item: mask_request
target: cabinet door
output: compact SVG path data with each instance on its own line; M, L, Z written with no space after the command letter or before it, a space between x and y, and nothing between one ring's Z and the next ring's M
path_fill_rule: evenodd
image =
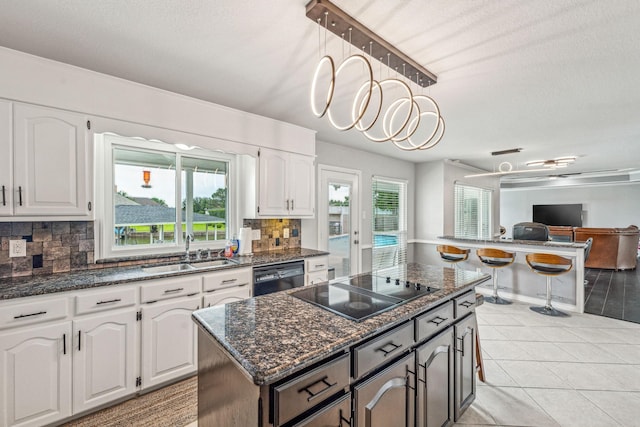
M183 298L142 306L142 384L144 388L156 385L197 371L197 342L196 327L191 318L192 312L198 309L201 301L200 295L188 298Z
M282 152L275 150L261 149L259 163L259 180L258 184L259 216L288 215L287 202L290 200L287 192L287 169L288 153Z
M289 158L288 169L288 192L290 200L290 209L289 214L295 216L313 216L315 204L315 178L314 157L291 154Z
M4 101L0 101L0 216L7 216L13 214L12 158L13 159L11 132L11 103Z
M453 327L449 328L417 349L417 415L416 427L440 427L452 425L454 421L453 405L454 393L454 354L453 344L454 340Z
M0 334L0 364L3 385L0 389L0 426L40 426L55 422L71 415L71 366L72 362L71 349L71 321L57 324L24 328L19 331Z
M106 403L136 392L136 362L138 353L137 349L136 316L135 309L116 311L99 315L94 315L73 321L73 409L75 413Z
M251 287L247 285L216 290L204 295L203 300L203 307L211 307L217 305L243 300L251 297Z
M415 367L415 360L414 351L408 355L394 363L386 369L363 383L354 388L354 426L361 427L414 427L414 417L415 397L414 390L415 379L412 373Z
M88 164L86 134L86 118L81 115L53 109L21 104L15 104L14 109L14 211L16 215L61 216L89 216L87 194L90 176L86 172Z
M476 324L475 313L472 313L459 322L455 326L455 347L456 351L455 360L455 420L457 421L467 407L472 403L475 398L476 386L476 375L475 344Z

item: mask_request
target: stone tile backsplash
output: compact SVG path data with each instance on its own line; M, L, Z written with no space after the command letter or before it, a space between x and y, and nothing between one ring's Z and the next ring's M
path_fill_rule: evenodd
M261 239L252 241L252 252L256 253L267 251L281 250L297 248L301 247L301 219L288 219L244 219L244 227L249 227L255 230L257 229L261 230ZM287 229L289 237L285 238L284 236Z
M65 221L63 222L24 222L0 223L0 278L47 274L87 269L89 265L94 263L94 235L93 222L81 221ZM27 252L25 257L18 257L10 258L9 245L10 240L17 240L26 239Z

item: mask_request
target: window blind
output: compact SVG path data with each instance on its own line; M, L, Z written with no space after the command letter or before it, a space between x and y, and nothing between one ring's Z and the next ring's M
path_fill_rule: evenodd
M491 190L456 183L454 187L455 219L455 226L454 235L458 238L481 239L487 239L491 237Z
M407 243L407 182L385 178L374 177L372 183L372 204L373 208L372 221L372 229L373 233L372 240L373 245L372 254L372 271L400 264L406 263Z

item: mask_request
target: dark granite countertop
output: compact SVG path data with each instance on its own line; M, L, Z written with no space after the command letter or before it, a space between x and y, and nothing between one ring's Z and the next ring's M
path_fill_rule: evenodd
M550 241L520 240L495 238L491 239L479 239L457 238L453 236L438 236L439 239L459 241L460 242L465 242L477 244L512 244L534 246L540 246L560 248L586 248L586 242L572 242Z
M359 341L407 320L425 310L466 291L489 279L491 275L440 266L430 266L411 263L399 268L406 272L406 279L441 288L436 292L416 299L398 307L359 322L352 321L289 295L293 290L280 292L197 311L193 315L194 320L217 340L245 371L256 385L272 383L289 375ZM395 274L385 269L381 274Z
M145 272L141 266L105 268L47 275L7 278L0 279L0 301L17 298L105 286L121 284L136 281L148 280L190 274L204 274L228 269L285 262L316 256L326 255L326 252L302 248L257 253L252 256L233 257L235 264L217 267L213 269L198 269L175 272L153 273ZM191 264L198 264L194 260Z

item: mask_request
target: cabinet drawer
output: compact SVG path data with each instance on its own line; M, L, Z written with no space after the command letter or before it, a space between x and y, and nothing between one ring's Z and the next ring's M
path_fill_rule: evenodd
M126 288L114 289L99 291L92 291L75 297L75 310L78 315L83 314L131 306L136 303L136 290L131 286Z
M275 425L281 425L349 386L349 355L346 354L303 375L274 388L274 417Z
M229 288L225 288L220 290L211 291L203 296L203 307L211 307L217 305L224 304L249 298L251 297L251 286L246 285Z
M306 278L305 283L307 285L311 285L320 283L325 282L328 280L328 271L326 270L322 270L324 271L319 271L306 274Z
M151 282L140 286L141 296L141 302L144 303L187 295L199 294L201 286L202 278L199 274L192 276L184 276Z
M6 305L7 306L0 306L0 329L8 328L65 318L69 315L69 303L68 298L60 298L56 299L40 299L37 301L32 301L27 303Z
M426 313L415 319L416 337L416 341L420 342L440 331L447 327L454 320L454 311L453 302L450 301L445 304Z
M205 292L209 292L213 290L225 288L242 285L248 285L252 283L252 268L243 268L241 269L231 269L215 273L209 274L203 276L203 288Z
M470 312L473 311L476 305L476 298L475 291L471 291L454 299L455 311L455 318L459 319L463 317Z
M305 258L305 272L309 273L322 270L327 270L329 265L328 264L328 256L319 256L315 257Z
M353 378L358 379L374 369L380 366L406 351L412 346L414 335L413 322L408 322L362 345L353 349L354 365Z

